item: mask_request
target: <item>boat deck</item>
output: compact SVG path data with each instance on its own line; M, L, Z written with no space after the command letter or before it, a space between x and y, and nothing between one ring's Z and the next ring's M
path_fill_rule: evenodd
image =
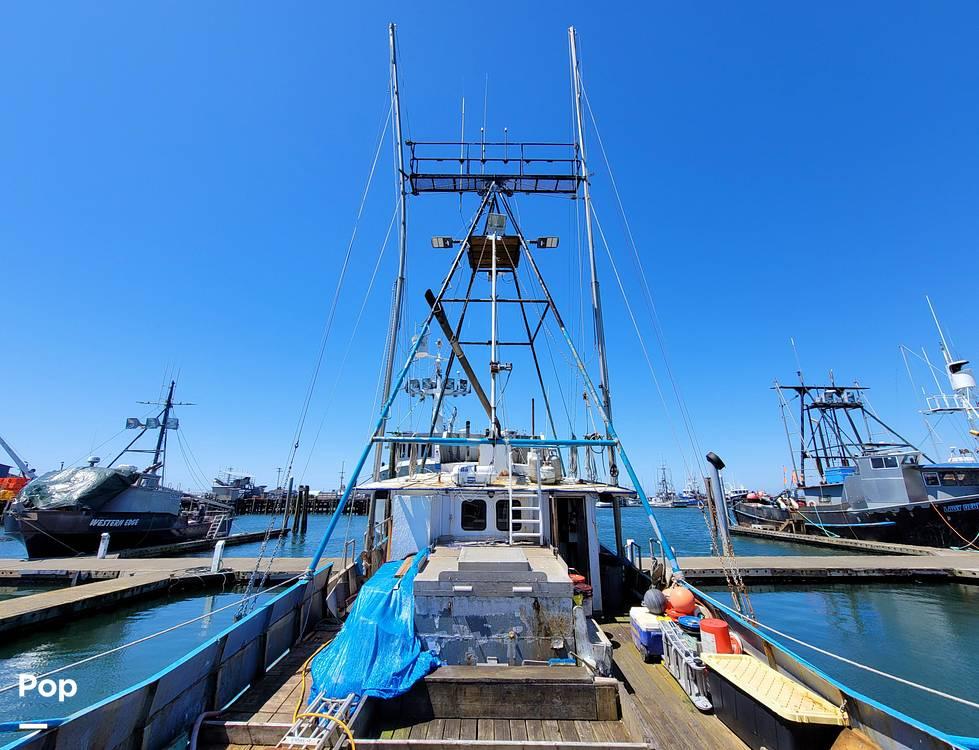
M715 750L745 750L746 746L715 717L698 711L663 665L645 662L631 643L629 618L622 616L601 625L614 644L614 676L620 681L619 698L622 715L618 721L588 721L565 719L437 718L412 722L393 711L373 722L371 730L356 738L359 746L393 748L416 746L430 748L457 746L459 742L482 743L508 742L512 748L570 746L576 747L665 748L672 750L699 750L707 746ZM322 626L266 673L265 677L221 715L205 723L200 747L206 750L261 750L274 747L289 727L296 704L303 699L301 668L309 657L336 634L335 626Z

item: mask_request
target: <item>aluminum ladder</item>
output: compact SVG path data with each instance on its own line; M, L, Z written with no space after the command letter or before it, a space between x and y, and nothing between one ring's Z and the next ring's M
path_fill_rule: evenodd
M279 743L277 747L299 747L338 750L345 745L350 745L350 739L341 722L349 731L363 704L352 692L342 699L328 698L320 693L302 712Z

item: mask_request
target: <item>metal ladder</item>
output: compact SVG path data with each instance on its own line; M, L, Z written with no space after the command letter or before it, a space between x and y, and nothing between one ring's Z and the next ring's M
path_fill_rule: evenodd
M507 445L508 481L507 489L508 493L509 537L509 543L512 544L516 541L535 541L540 546L543 542L543 530L541 509L542 503L542 496L538 474L537 492L513 492L513 466L508 443ZM520 531L514 531L519 523ZM514 499L519 500L519 504L514 504Z
M215 539L220 531L224 521L228 518L228 514L218 514L212 518L211 524L208 530L205 538L209 540Z
M357 717L363 701L357 701L355 694L351 693L341 699L327 698L321 692L303 711L277 746L282 747L306 747L322 750L329 747L333 750L338 750L345 744L350 745L348 734L338 722L342 722L349 730Z

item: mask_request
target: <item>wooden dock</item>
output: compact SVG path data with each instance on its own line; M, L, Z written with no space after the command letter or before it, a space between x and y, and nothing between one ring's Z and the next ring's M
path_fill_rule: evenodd
M55 626L89 613L103 612L112 607L139 599L202 588L229 586L247 580L256 567L257 558L225 558L220 572L210 573L210 560L199 558L176 558L138 559L80 557L30 561L0 560L0 582L19 584L55 581L65 583L64 587L0 602L0 634L42 626ZM277 583L299 575L309 566L308 558L276 558L261 563L260 571L269 570L269 582ZM323 560L324 565L331 562L339 570L341 560Z
M883 554L900 555L938 555L955 551L941 548L864 540L825 535L803 534L760 526L733 525L730 530L733 535L745 536L790 543Z
M979 552L935 551L934 554L911 556L906 554L896 555L798 556L738 556L733 559L746 582L800 583L833 581L838 582L903 581L916 580L938 582L954 581L979 584ZM687 579L695 583L724 583L726 579L725 570L717 557L681 557L678 561ZM650 570L649 559L643 559L643 568Z

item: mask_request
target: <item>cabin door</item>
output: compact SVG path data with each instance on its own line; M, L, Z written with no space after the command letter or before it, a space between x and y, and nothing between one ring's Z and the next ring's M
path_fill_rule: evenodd
M552 543L569 567L573 568L590 580L589 540L586 507L584 497L576 497L552 496L551 516L552 520Z

